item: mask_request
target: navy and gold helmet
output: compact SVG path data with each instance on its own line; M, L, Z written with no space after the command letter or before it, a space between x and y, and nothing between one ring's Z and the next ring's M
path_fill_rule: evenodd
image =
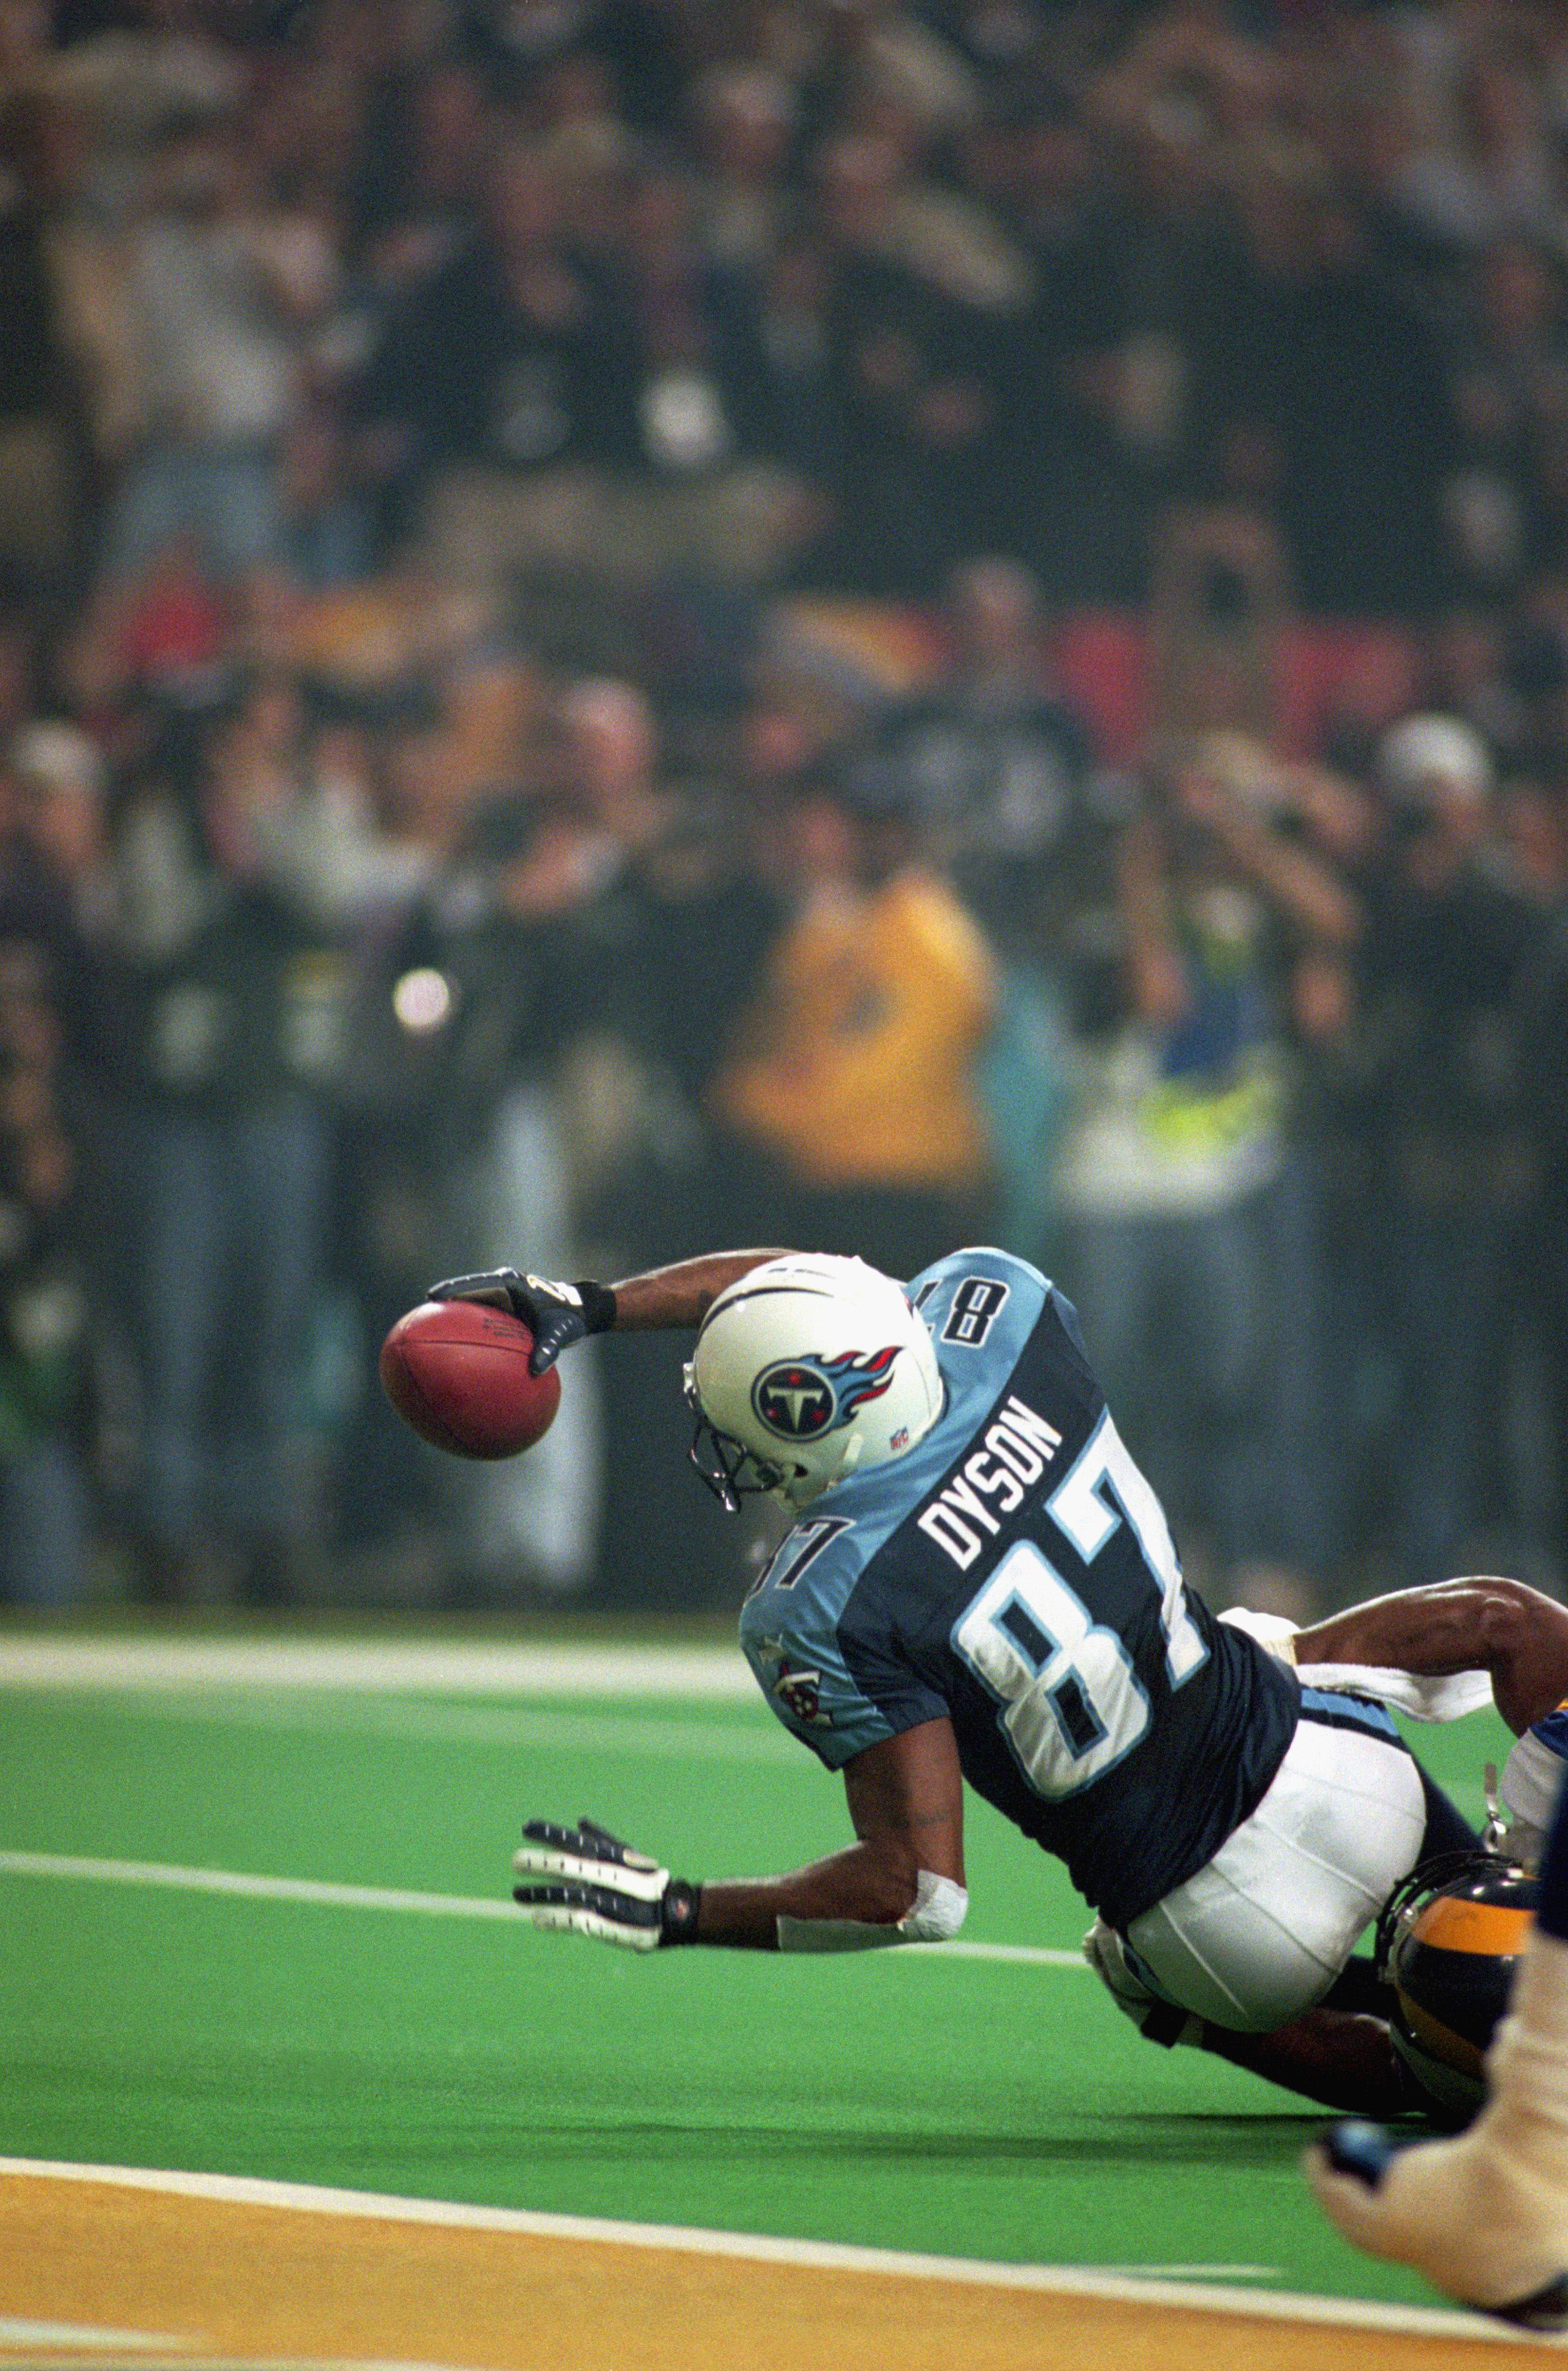
M1484 2056L1511 1994L1518 1956L1534 1919L1538 1883L1521 1866L1480 1848L1418 1870L1392 1895L1378 1924L1377 1966L1395 1995L1389 2030L1394 2045L1436 2122L1454 2128L1469 2122L1486 2099Z

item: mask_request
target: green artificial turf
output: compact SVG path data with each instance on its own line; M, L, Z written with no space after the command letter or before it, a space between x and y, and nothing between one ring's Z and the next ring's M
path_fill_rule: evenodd
M802 1960L694 1951L644 1958L494 1923L203 1896L118 1885L0 1875L0 2154L223 2171L552 2210L1071 2264L1260 2264L1290 2287L1415 2300L1420 2284L1354 2256L1327 2230L1300 2184L1295 2157L1323 2116L1199 2052L1160 2052L1138 2040L1086 1972L888 1954ZM546 1712L551 1742L503 1740L504 1707L408 1698L125 1696L0 1692L0 1848L186 1864L448 1893L501 1894L521 1816L591 1812L692 1876L761 1872L834 1848L848 1836L840 1787L775 1729L761 1705L517 1706L519 1734ZM971 1804L969 1939L1074 1946L1086 1920L1060 1871L983 1807ZM1477 1817L1481 1764L1508 1742L1491 1717L1416 1735L1423 1756Z

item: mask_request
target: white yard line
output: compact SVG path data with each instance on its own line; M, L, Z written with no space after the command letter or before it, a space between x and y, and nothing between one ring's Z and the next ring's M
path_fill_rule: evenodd
M105 1882L310 1905L522 1923L517 1907L509 1899L449 1895L174 1865L17 1851L0 1851L0 1876Z
M0 1851L0 1876L115 1883L320 1906L526 1924L517 1905L503 1898L450 1895L158 1863L10 1850ZM1086 1965L1079 1953L1063 1949L958 1940L944 1944L904 1946L869 1956L883 1960L966 1960L1078 1970Z
M696 2227L658 2226L336 2190L232 2176L0 2157L0 2176L99 2184L251 2206L427 2226L508 2232L537 2238L930 2282L1202 2309L1237 2317L1459 2340L1540 2345L1539 2337L1467 2313L1270 2291L1260 2292L1172 2279L1167 2266L1138 2277L1128 2268L1109 2269L966 2259ZM1270 2277L1268 2267L1244 2267L1246 2276Z
M639 1698L697 1697L725 1702L754 1699L757 1686L738 1649L625 1646L517 1646L479 1641L404 1645L377 1641L252 1640L11 1637L0 1639L0 1687L116 1689L263 1686L404 1693Z
M603 1752L667 1759L752 1763L799 1766L801 1751L783 1729L761 1714L755 1723L628 1715L611 1709L572 1712L455 1703L427 1704L386 1697L309 1692L209 1690L198 1687L189 1694L153 1688L108 1692L116 1716L384 1739L410 1742L516 1750Z

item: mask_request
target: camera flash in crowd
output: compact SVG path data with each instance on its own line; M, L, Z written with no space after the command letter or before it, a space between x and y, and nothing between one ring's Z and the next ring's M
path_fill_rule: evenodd
M452 984L440 970L424 966L401 974L392 991L392 1009L401 1026L412 1035L427 1035L447 1025L456 1006Z

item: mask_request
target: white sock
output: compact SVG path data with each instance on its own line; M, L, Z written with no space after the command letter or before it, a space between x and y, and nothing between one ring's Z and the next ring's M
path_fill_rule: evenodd
M1307 2167L1319 2201L1346 2237L1367 2251L1411 2265L1446 2293L1466 2302L1494 2307L1516 2303L1568 2272L1568 1943L1537 1931L1523 1954L1512 2005L1487 2058L1493 2097L1470 2130L1455 2139L1411 2147L1395 2158L1376 2192L1353 2176L1333 2172L1320 2150L1312 2153Z

